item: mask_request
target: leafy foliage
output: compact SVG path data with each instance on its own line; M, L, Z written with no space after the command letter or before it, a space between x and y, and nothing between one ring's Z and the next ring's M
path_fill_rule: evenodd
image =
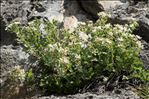
M42 63L41 68L42 67L38 75L40 87L49 91L47 92L68 93L72 93L76 92L86 84L93 79L94 79L103 75L120 74L125 75L136 74L136 70L142 68L142 63L138 57L139 54L142 47L141 43L136 36L132 34L132 32L138 24L134 20L128 25L112 25L106 21L108 20L107 14L103 13L100 13L100 19L95 23L86 23L85 25L81 25L73 32L66 30L62 29L58 29L58 22L54 21L51 22L47 20L45 21L35 20L27 26L21 26L20 24L14 23L7 27L9 30L15 32L20 41L23 43L28 52L36 57ZM136 76L143 80L146 79L141 76Z

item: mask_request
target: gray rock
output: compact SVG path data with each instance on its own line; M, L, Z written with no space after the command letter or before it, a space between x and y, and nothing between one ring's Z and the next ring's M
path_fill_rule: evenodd
M95 18L99 17L98 16L97 14L102 11L108 10L109 9L114 8L119 5L121 5L125 3L126 3L127 0L118 0L114 1L106 0L85 0L87 1L82 0L78 0L79 3L80 1L80 4L85 11L90 14Z
M15 1L11 1L10 0L6 1L2 1L1 6L1 13L0 15L5 23L8 24L13 21L18 21L24 23L27 21L27 17L29 17L29 13L31 13L31 12L30 10L32 6L29 4L31 2L27 1L18 1L20 2L13 0Z
M32 18L35 17L41 17L42 19L42 17L46 18L50 20L54 19L59 21L62 22L64 17L63 15L64 11L63 4L64 4L64 0L57 0L59 1L53 0L46 0L48 1L39 2L34 5L38 5L36 4L41 5L42 9L43 8L45 9L41 11L39 11L35 9L34 14L33 12Z
M0 57L1 57L0 61L1 65L1 71L0 69L1 75L1 84L3 85L6 80L7 80L7 76L10 71L16 66L20 66L22 68L26 70L28 70L28 69L31 64L31 62L29 60L29 54L28 54L24 52L22 47L18 46L19 47L14 47L13 45L9 45L5 46L6 45L0 47L1 51L1 53Z
M135 5L131 6L128 4L123 4L125 5L118 6L110 10L112 16L110 21L113 23L125 24L129 22L131 22L129 21L133 18L136 19L139 24L139 28L138 28L133 32L138 35L139 35L145 40L148 42L149 42L149 20L148 16L149 12L149 8L148 4L143 3L145 2L141 2Z
M98 3L102 5L104 9L104 10L108 10L112 8L116 8L115 7L123 4L127 2L123 2L120 0L111 1L109 0L98 0Z
M82 0L78 0L79 3L80 1L80 4L85 11L90 14L94 16L95 17L97 17L97 14L102 11L104 11L104 10L103 6L99 3L98 4L98 0L91 0L93 1L89 0L85 0L87 1Z
M61 96L57 96L53 95L49 96L43 96L36 98L38 97L33 97L33 99L35 98L38 99L140 99L140 97L132 91L131 90L127 90L126 92L126 90L122 90L122 93L120 94L116 94L111 92L107 92L103 94L96 94L88 92L80 94L71 95Z
M141 59L143 63L145 69L149 69L149 43L145 42L147 41L142 40L142 44L144 45L144 49L141 51L140 56Z
M29 54L28 54L24 51L22 46L20 44L16 39L16 35L13 33L6 31L5 29L8 24L14 21L25 22L27 22L27 12L29 8L30 10L31 5L26 5L30 2L26 1L23 1L19 2L14 0L12 1L8 0L8 1L3 0L1 4L1 9L2 9L0 14L1 20L0 18L1 28L1 41L0 45L1 55L0 61L1 65L1 71L0 69L1 75L1 84L2 86L5 85L5 81L7 80L7 75L15 66L19 66L24 69L27 70L30 66L31 62Z

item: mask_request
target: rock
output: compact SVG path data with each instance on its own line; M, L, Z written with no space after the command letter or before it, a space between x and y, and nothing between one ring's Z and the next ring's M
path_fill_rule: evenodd
M2 11L1 15L0 16L2 17L2 21L7 25L12 22L22 22L20 23L25 24L29 22L30 21L34 20L36 18L45 18L49 20L53 20L53 19L58 21L62 23L69 24L67 23L71 21L65 21L65 20L70 18L72 22L76 22L73 24L71 24L71 28L75 28L77 23L87 20L87 16L81 9L77 1L75 0L71 1L67 0L51 0L34 2L32 1L23 1L19 2L13 1L7 0L9 1L2 1L1 5ZM74 17L72 20L71 17L73 16ZM76 21L77 19L77 22Z
M1 60L0 58L1 66L1 71L0 69L1 75L2 84L1 82L2 86L3 84L7 78L8 73L16 66L21 66L21 68L25 68L23 69L28 70L29 67L31 63L30 63L29 59L29 55L23 51L23 48L19 46L17 48L16 46L14 47L13 45L10 45L6 46L2 46L0 47L1 51Z
M29 5L29 1L19 1L21 2L16 1L12 1L8 0L9 1L2 1L1 6L1 13L0 15L5 23L8 24L13 21L18 21L24 23L27 21L27 17L29 17L29 13L31 13L30 8L31 10L31 7L33 6Z
M72 1L66 0L66 2L64 4L65 12L64 10L64 14L63 27L66 29L70 29L68 30L73 31L78 25L79 24L88 20L87 15L87 14L83 12L79 5L77 1L73 0Z
M24 84L17 83L15 84L7 78L9 78L9 73L17 66L18 66L23 70L27 71L32 67L36 66L37 65L36 60L34 60L32 56L31 56L23 50L23 47L14 45L2 45L0 48L1 51L0 58L1 56L0 60L1 66L0 73L1 71L0 80L1 87L0 91L0 95L2 98L3 99L21 99L18 97L25 97L27 94L27 87L24 86Z
M129 21L133 18L136 19L139 24L139 28L137 28L134 32L135 34L140 35L143 39L144 40L148 42L149 42L149 20L148 16L149 12L149 8L148 4L143 3L145 2L139 2L141 3L137 3L137 4L132 6L128 4L123 4L125 5L118 6L110 10L112 16L111 18L111 22L114 23L125 24L129 22L131 22Z
M1 26L1 31L0 29L1 33L0 42L1 40L0 46L5 45L12 45L10 44L15 45L17 44L16 38L16 35L5 30L6 26L6 23L4 21L0 20Z
M72 1L68 0L65 0L64 5L63 5L65 10L64 15L65 16L70 16L82 13L82 11L77 1L75 0L70 0Z
M145 42L147 41L142 40L142 44L144 45L144 49L141 51L140 56L141 59L143 63L145 69L149 69L149 43Z
M98 0L98 3L102 5L104 9L104 10L108 10L112 8L116 8L114 7L124 4L125 2L120 1L122 0L109 1L111 0Z
M114 1L106 0L91 0L93 1L89 0L85 0L87 1L81 0L79 0L77 1L81 3L80 4L85 11L90 14L93 15L94 18L97 18L99 16L97 14L102 11L104 11L109 9L114 8L119 5L121 5L127 1L128 0L118 0Z
M8 86L12 83L10 82L8 82L8 76L9 72L13 70L15 66L19 66L26 71L32 66L34 66L36 65L32 63L36 62L32 60L30 55L26 53L23 49L23 48L20 43L15 39L17 39L15 34L7 31L5 29L8 24L15 21L23 23L27 23L28 20L27 19L29 16L32 5L28 4L31 2L27 1L26 1L6 0L8 1L4 0L2 1L1 2L1 11L0 15L1 31L1 41L0 48L1 52L0 56L1 70L0 69L1 75L0 79L1 81L1 85L2 89L0 91L2 93L0 93L3 98L4 99L17 99L15 98L17 97L13 98L13 96L11 95L16 94L14 95L18 94L18 87L14 87L20 85L14 85Z
M0 16L1 16L3 21L7 24L8 24L13 21L13 22L16 21L23 23L28 23L26 22L31 21L36 18L46 18L50 20L54 19L60 21L60 22L63 21L63 16L64 18L63 13L64 13L63 10L64 10L63 8L64 0L55 1L51 0L39 2L39 1L34 2L30 0L26 1L19 1L21 2L15 1L11 2L10 0L6 1L2 1L1 5L2 11Z
M144 16L141 17L137 19L139 24L139 28L136 30L136 34L141 36L142 38L148 42L149 42L149 18L148 18ZM148 10L149 10L149 9L148 8ZM148 11L148 13L149 13L149 12Z
M28 95L27 88L23 87L25 86L13 85L9 85L3 88L3 90L5 90L0 92L1 98L2 99L21 99L25 98L26 99L25 97L29 96Z
M96 94L88 92L84 93L80 93L72 95L58 96L53 95L49 96L34 97L31 98L34 99L34 98L37 99L140 99L140 97L132 91L130 90L122 90L121 88L121 92L123 93L117 94L111 92L107 92L103 94L104 93L100 94Z
M83 9L88 13L92 15L93 15L93 17L97 18L97 14L102 11L104 11L104 10L103 6L99 3L98 4L98 0L91 0L93 1L89 0L85 0L87 1L82 0L78 0L78 1Z
M65 17L64 22L64 28L71 31L74 31L74 27L75 29L78 25L78 21L76 17L75 16L71 16L69 17Z
M44 7L45 10L41 11L43 12L36 10L35 9L35 13L32 15L32 19L34 17L39 17L44 18L42 17L49 19L49 20L53 20L54 19L60 21L58 22L62 22L64 17L63 12L64 14L64 7L63 9L64 0L59 0L57 1L53 0L49 0L47 1L39 2L34 5L40 4L43 8Z

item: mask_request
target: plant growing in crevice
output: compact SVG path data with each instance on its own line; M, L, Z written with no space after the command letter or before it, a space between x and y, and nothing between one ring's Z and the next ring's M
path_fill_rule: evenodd
M9 70L8 76L7 74L8 78L7 80L10 80L12 84L19 85L19 84L23 84L25 80L26 74L25 75L25 70L23 69L19 66L15 66L10 72Z
M117 25L112 25L109 23L107 23L108 18L106 14L102 12L100 15L100 19L95 23L86 23L85 25L81 25L73 32L58 28L58 22L54 21L47 21L49 20L43 21L37 19L30 23L26 26L22 26L19 24L14 23L7 27L9 30L15 32L20 42L22 42L29 53L35 56L43 64L38 66L42 67L41 68L37 77L39 81L39 86L44 89L48 90L49 93L53 92L60 93L73 93L77 92L81 88L82 88L93 79L97 78L101 76L110 75L125 75L129 77L132 74L136 74L137 68L142 68L142 63L138 57L142 47L141 43L136 36L132 34L133 31L138 24L134 21L129 24L121 25L115 24ZM142 78L142 76L138 76L136 77ZM146 73L145 69L143 73ZM141 79L145 80L146 78Z

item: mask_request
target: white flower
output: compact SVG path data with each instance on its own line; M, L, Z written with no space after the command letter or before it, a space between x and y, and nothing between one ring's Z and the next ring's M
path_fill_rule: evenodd
M90 38L92 38L91 34L88 34L88 38L92 39Z
M90 20L86 22L89 24L93 24L93 21Z
M14 24L22 24L19 22L14 22Z
M51 48L54 46L52 44L48 44L48 47Z
M107 24L103 27L107 28L110 28L111 26L110 22L109 24Z
M15 23L17 24L19 23L15 22L10 24L4 29L7 30L12 27Z
M64 56L65 57L60 58L60 62L67 64L69 64L70 63L68 57Z
M58 51L64 55L67 55L68 51L68 48L65 48L59 47Z
M53 44L48 44L48 47L52 53L54 50L58 50L59 47L57 47L61 44L57 43L54 43L56 44L51 45Z
M87 48L87 44L84 42L81 43L81 48L85 48L83 49Z
M138 41L136 42L139 48L143 49L144 47L142 43L140 42L142 41Z
M85 22L81 22L78 24L82 25L86 25L86 23Z
M23 68L22 70L20 66L15 66L13 70L10 72L10 76L12 76L12 77L16 79L14 80L20 80L22 83L25 79L25 72Z
M128 33L122 33L123 38L124 37L128 37Z
M111 40L106 38L105 41L107 43L111 44L113 42Z
M135 38L135 36L129 33L128 36L132 38Z
M78 59L82 58L81 57L80 55L76 54L75 53L75 58Z
M113 36L113 32L109 32L107 33L111 36Z
M102 29L102 27L100 26L98 26L97 29Z
M106 43L111 44L113 42L109 39L107 38L101 38L99 37L94 40L97 42L102 42L102 44Z
M93 28L92 32L96 32L99 28L100 31L102 29L101 26L97 26L99 27L93 27Z
M93 28L92 32L96 32L97 29L95 28L97 27Z
M98 37L94 39L96 40L94 41L98 42L103 41L103 38Z
M123 29L124 29L122 25L116 24L115 26L120 30L118 31L123 31Z
M125 40L121 37L120 36L117 40L121 42Z
M44 28L45 28L44 24L42 24L44 23L40 24L40 31L43 37L44 36L47 34Z
M37 28L33 27L31 28L35 31L37 31Z
M35 21L30 21L32 22L28 22L29 25L33 25Z
M103 12L98 13L98 16L107 17L111 17L111 15L107 13Z
M80 31L79 36L83 41L87 41L88 39L88 35L86 33L82 32L81 33Z
M125 25L123 28L124 33L125 32L129 31L128 30L128 29Z
M116 46L120 47L123 47L123 44L121 43Z
M140 36L136 35L136 38L140 40L142 38Z

